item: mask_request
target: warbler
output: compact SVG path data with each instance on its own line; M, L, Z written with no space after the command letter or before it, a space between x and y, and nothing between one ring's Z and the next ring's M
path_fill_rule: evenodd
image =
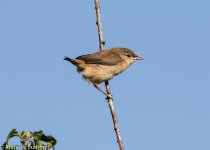
M111 79L125 70L133 63L138 60L143 60L143 58L142 58L137 55L131 50L127 48L113 48L106 50L102 50L96 53L92 54L88 54L76 57L75 59L70 58L66 56L65 55L64 60L68 61L77 67L77 71L82 74L83 78L94 85L94 87L104 94L109 97L111 97L111 95L107 94L107 93L100 89L98 85L103 82L105 82Z

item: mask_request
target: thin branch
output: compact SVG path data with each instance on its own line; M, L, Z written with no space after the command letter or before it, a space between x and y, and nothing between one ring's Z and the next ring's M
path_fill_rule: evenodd
M121 138L119 126L116 112L115 111L114 105L113 103L113 99L108 98L108 102L112 117L113 122L114 124L114 128L117 138L117 140L120 150L124 150L124 146L122 142L122 138ZM111 94L109 83L110 82L106 81L105 84L106 89L108 94Z
M114 106L113 101L113 99L108 97L108 104L111 112L112 118L114 124L114 128L117 138L117 140L120 150L124 150L124 146L122 142L122 137L121 139L120 131L118 123L118 121ZM99 42L100 50L103 50L104 48L105 42L103 38L102 29L101 13L100 8L99 0L93 0L95 1L95 5L97 20L96 25L97 23L98 28ZM111 94L110 85L109 87L109 82L107 81L106 80L105 85L107 94Z
M95 7L96 11L97 21L96 23L98 27L99 42L100 51L101 50L105 49L104 48L105 42L103 38L102 27L101 14L99 0L94 0L95 2Z

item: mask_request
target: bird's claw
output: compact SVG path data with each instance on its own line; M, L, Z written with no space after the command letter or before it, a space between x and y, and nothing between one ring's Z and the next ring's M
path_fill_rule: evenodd
M113 95L111 94L105 94L107 95L106 100L108 101L110 99L114 100L113 99Z

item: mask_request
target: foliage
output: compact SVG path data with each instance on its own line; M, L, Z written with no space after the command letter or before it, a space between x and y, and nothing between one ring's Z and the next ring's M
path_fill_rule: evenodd
M2 146L2 150L16 150L18 149L27 150L31 149L36 150L48 150L52 149L55 150L55 146L57 141L56 140L53 136L46 136L45 133L44 135L42 130L41 130L37 132L28 131L30 132L23 131L19 133L18 133L16 129L12 129L14 130L11 130L7 137L5 142ZM9 145L9 140L14 137L18 137L20 140L20 145Z

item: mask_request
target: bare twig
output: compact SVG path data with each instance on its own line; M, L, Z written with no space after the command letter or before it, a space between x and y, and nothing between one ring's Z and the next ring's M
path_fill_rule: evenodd
M95 7L96 11L97 21L96 23L98 27L99 42L100 51L101 50L105 49L104 48L105 42L103 38L102 27L101 15L100 8L99 0L94 0L95 2Z
M124 146L122 142L122 137L121 139L120 131L118 123L118 121L114 106L113 101L113 99L109 97L108 98L108 104L111 112L112 118L114 124L114 128L117 138L117 140L120 150L124 150ZM100 8L99 0L93 0L95 1L95 5L97 20L96 25L97 23L98 28L99 42L100 50L103 50L104 48L105 42L103 38L102 29L101 15ZM111 94L109 83L110 82L106 81L105 84L107 94Z

